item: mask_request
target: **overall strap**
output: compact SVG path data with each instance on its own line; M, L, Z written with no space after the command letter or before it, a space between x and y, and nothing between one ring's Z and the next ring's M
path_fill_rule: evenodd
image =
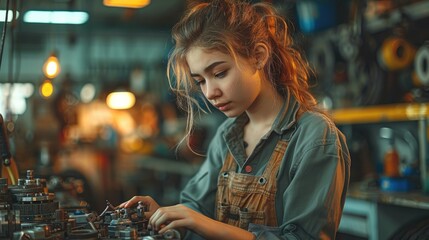
M232 171L236 171L237 165L237 164L232 155L228 150L227 156L226 154L225 160L220 172L223 173L223 172Z
M277 143L269 161L264 171L263 176L266 177L273 176L273 172L275 171L274 177L275 175L276 177L279 166L281 162L285 153L288 143L287 141L280 139Z

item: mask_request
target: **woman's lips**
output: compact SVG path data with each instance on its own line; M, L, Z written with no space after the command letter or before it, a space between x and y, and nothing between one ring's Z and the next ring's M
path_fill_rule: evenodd
M224 111L228 110L228 104L230 103L221 103L219 104L215 104L215 107L219 109L220 111Z

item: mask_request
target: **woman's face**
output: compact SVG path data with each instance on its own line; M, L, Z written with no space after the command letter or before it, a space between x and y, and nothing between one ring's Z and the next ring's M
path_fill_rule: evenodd
M239 57L236 62L230 55L217 51L208 51L198 47L192 47L186 56L186 59L189 66L190 72L196 83L201 89L205 97L209 100L211 104L224 113L227 117L234 117L238 116L250 108L257 98L261 90L261 79L256 68L256 65L248 60Z

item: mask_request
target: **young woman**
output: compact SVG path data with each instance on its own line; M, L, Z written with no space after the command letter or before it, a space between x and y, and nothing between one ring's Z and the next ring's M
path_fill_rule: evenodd
M218 129L209 146L205 162L183 190L180 205L161 207L149 196L135 196L119 207L130 207L141 201L149 206L149 223L161 233L171 228L187 230L186 238L222 239L334 239L339 225L349 180L350 158L345 139L329 117L317 108L317 103L309 91L309 68L301 54L295 49L286 23L272 5L263 2L257 3L235 0L214 0L191 6L173 29L175 47L170 56L168 67L175 77L169 76L173 88L189 113L189 130L192 129L197 92L203 93L206 101L224 113L228 118Z

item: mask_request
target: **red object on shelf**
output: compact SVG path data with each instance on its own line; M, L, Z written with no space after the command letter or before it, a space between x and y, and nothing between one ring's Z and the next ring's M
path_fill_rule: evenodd
M400 175L399 166L400 164L399 155L397 151L393 145L385 154L384 157L384 175L387 177L399 177Z

